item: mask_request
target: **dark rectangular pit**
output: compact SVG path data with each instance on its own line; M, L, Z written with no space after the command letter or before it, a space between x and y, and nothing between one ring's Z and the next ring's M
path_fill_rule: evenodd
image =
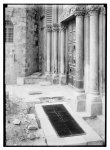
M57 134L61 137L74 136L78 135L85 134L85 132L83 130L74 119L67 110L64 106L63 104L56 104L54 105L44 105L42 106L49 119Z

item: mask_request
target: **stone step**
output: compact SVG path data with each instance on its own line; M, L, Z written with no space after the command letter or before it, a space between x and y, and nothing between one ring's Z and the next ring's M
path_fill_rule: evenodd
M41 82L41 81L45 81L47 79L37 78L29 77L24 79L24 84L37 84Z
M41 85L45 84L43 82L48 82L48 83L44 85L51 85L52 83L55 84L56 84L56 82L54 83L52 80L52 76L49 76L43 75L40 73L35 73L31 75L26 77L18 77L17 80L17 85L30 84L39 84L41 81L43 84Z
M40 74L37 73L35 73L31 75L24 78L24 84L39 84L41 82L50 82L51 84L51 79L46 76L39 73Z

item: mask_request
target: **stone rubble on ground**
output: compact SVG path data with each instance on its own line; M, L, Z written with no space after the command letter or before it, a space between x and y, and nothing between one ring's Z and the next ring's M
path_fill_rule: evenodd
M36 121L35 115L33 114L27 114L27 115L30 120L32 120Z
M14 119L13 122L14 125L20 125L21 121L18 119Z
M37 130L38 129L38 125L36 124L31 124L28 126L28 130Z
M31 140L32 140L36 139L36 135L32 133L31 133L26 137Z

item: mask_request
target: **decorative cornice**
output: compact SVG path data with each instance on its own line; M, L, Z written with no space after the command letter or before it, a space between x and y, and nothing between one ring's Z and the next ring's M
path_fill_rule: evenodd
M84 13L86 9L86 5L79 5L81 6L77 5L73 5L72 7L68 8L66 8L63 12L60 17L60 22L61 22L69 17L74 16L72 15L79 16L84 15Z
M52 30L52 25L47 25L46 28L48 32L51 32Z
M103 14L105 14L105 9L103 5L73 5L70 7L65 9L61 15L60 18L60 22L64 21L70 17L75 16L80 16L78 17L82 16L86 16L85 17L98 14L100 11L103 11Z

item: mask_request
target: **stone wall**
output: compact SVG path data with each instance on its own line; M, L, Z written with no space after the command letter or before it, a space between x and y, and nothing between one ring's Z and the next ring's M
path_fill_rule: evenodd
M30 75L35 72L39 71L39 8L37 7L27 7L26 10L26 52L25 67L25 74L26 76Z
M39 9L40 8L31 6L29 7L25 7L17 8L19 7L13 8L6 8L5 15L5 20L7 20L7 19L12 21L14 28L14 32L13 39L14 39L13 43L5 43L5 78L6 84L15 84L17 80L17 77L22 77L30 75L35 72L38 71L39 71Z
M11 43L6 42L5 45L5 70L6 84L15 84L18 76L25 76L25 61L26 43L26 9L24 8L6 8L5 16L5 20L9 20L12 21L13 25L14 28L12 29L14 30L13 35L13 42Z

